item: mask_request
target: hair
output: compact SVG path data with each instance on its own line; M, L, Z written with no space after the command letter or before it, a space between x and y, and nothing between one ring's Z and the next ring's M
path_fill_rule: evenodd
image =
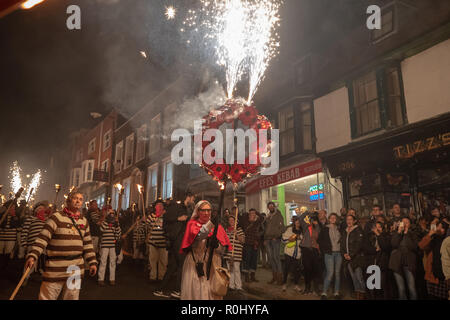
M392 208L396 205L399 205L397 206L401 207L399 203L398 204L397 202L393 204L391 208Z
M79 194L84 197L83 193L77 190L73 190L73 191L69 193L66 200L66 204L70 204L70 203L72 199L75 195Z
M189 191L185 193L185 195L184 199L186 199L186 198L194 196L195 195L191 192Z
M446 234L448 229L449 229L449 225L446 221L442 219L443 220L440 220L438 224L441 224L443 229L444 229L444 234Z
M267 207L268 209L271 203L274 207L276 206L274 202L272 201L271 201L269 202L268 202Z
M371 207L373 208L380 208L378 209L382 210L382 207L380 205L376 204Z
M349 214L347 214L346 218L351 217L352 217L354 221L358 221L357 220L356 216Z
M332 217L330 216L335 216L337 220L338 218L338 217L337 213L333 213L335 212L329 214L331 215L328 216L328 220Z
M257 210L253 208L252 208L247 212L249 213L253 211L256 213L254 214L257 214Z

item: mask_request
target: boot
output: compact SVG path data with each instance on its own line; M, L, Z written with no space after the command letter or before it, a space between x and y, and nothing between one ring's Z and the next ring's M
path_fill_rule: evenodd
M250 275L250 281L253 282L259 282L255 277L255 272L251 272Z
M246 272L245 275L245 280L243 280L247 283L251 282L250 281L250 276L248 272Z
M267 283L269 284L274 284L276 282L277 278L277 273L273 271L272 274L272 280Z
M277 275L277 285L282 285L283 283L283 274L280 272L278 272Z

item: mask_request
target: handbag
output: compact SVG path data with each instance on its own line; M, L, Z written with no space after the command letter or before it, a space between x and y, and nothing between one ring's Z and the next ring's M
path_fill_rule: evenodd
M211 293L217 296L224 296L227 294L228 286L229 288L230 276L229 272L226 268L220 267L215 267L214 270L210 283L210 285Z

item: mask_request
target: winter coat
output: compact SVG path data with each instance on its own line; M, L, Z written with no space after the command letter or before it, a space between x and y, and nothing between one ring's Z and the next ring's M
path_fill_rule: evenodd
M355 224L349 232L345 229L341 237L341 251L342 255L349 254L351 259L350 261L344 260L344 262L349 262L353 269L359 267L364 268L364 259L362 247L363 241L363 232L361 228Z
M440 252L441 254L442 268L444 275L446 279L450 279L450 236L447 236L443 243L442 243Z
M330 230L329 225L327 225L321 229L317 240L321 254L332 254L332 245L330 235ZM341 243L341 239L340 238L339 243L340 244ZM339 232L339 226L337 226L338 230Z
M300 220L302 232L302 240L300 246L303 247L311 248L315 248L319 249L319 246L317 242L320 230L320 228L319 224L316 225L312 224L311 218L311 214L308 212L304 212L299 218ZM310 226L312 226L312 232L310 232Z
M163 225L164 235L170 242L174 243L182 238L186 229L187 222L188 222L191 216L193 211L193 207L186 207L183 203L179 204L175 203L171 203L166 209L166 213L164 214ZM188 219L185 221L178 221L179 216L180 217L184 215L188 216Z
M365 234L363 241L363 249L365 260L366 267L372 265L377 265L383 270L387 270L389 265L389 261L391 250L391 239L389 234L383 231L379 236L372 232ZM376 251L376 241L378 241L379 251Z
M442 266L440 250L444 237L436 235L436 234L431 237L427 233L418 244L420 249L424 250L424 256L423 261L425 273L425 280L433 283L438 284L440 280L445 280L445 277L443 273Z
M284 221L283 217L280 211L277 209L274 214L267 214L267 216L265 222L265 226L264 239L266 240L277 239L281 239L282 234L285 230Z
M403 274L403 267L407 266L409 270L414 276L416 272L417 256L417 246L418 242L416 236L411 231L406 234L402 233L400 235L397 231L393 233L391 239L392 251L389 262L389 269L390 269L399 274Z
M261 218L257 217L257 221L251 222L247 221L244 225L243 228L245 235L245 244L251 246L255 249L259 246L261 238L261 237L264 233L263 226L262 228Z

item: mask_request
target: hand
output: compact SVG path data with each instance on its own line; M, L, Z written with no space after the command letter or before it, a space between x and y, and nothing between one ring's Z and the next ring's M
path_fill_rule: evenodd
M348 254L344 254L344 258L347 260L351 260L350 256Z
M376 250L376 252L379 252L381 250L380 247L377 247Z
M179 217L176 219L179 221L186 221L188 217L187 215L183 215Z
M97 266L95 265L91 265L89 268L89 273L91 277L95 276L95 275L97 271Z
M436 232L435 228L434 230L432 229L431 228L428 234L430 237L434 235Z
M32 268L35 263L35 258L33 257L29 257L26 261L25 265L25 269Z

